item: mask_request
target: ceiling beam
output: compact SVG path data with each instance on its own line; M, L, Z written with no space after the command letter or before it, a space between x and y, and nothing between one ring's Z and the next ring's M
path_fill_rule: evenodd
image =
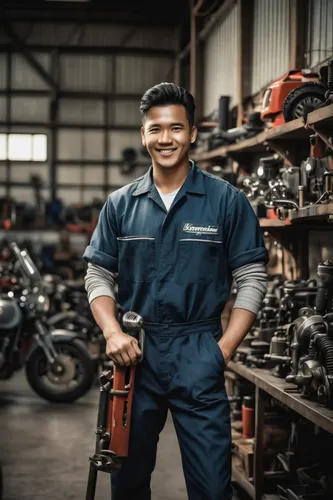
M70 22L76 23L81 22L104 24L114 23L131 24L136 24L142 27L160 26L173 27L180 25L184 20L186 13L186 6L178 6L177 14L175 16L175 9L171 8L166 9L162 16L158 13L158 9L141 9L141 11L136 11L126 7L126 1L122 11L112 11L112 7L109 9L99 6L92 9L83 9L82 4L78 4L80 8L73 8L73 6L60 9L59 5L55 8L50 6L42 8L15 8L9 5L6 9L6 17L12 22L26 22L26 21L59 23Z
M51 89L57 92L60 89L56 83L50 75L36 59L33 55L31 51L21 38L18 36L8 21L3 17L0 18L0 23L5 33L11 40L13 44L16 49L25 59L31 67L42 79Z
M42 52L49 53L56 49L59 54L68 54L111 55L111 54L118 55L124 54L145 56L168 57L172 58L175 57L175 51L168 49L156 49L152 47L144 47L116 46L105 46L71 45L36 45L31 44L26 46L26 49L31 52ZM18 48L8 44L0 44L0 52L11 52L15 51L14 49L18 50Z

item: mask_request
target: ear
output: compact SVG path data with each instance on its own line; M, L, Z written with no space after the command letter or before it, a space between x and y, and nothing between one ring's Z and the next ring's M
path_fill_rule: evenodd
M193 143L196 141L197 137L198 130L197 129L194 125L191 130L191 138L190 142Z
M141 127L141 137L143 146L146 147L146 143L144 131L144 127Z

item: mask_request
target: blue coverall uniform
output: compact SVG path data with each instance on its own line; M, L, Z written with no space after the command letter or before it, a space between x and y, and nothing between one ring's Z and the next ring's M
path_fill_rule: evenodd
M155 463L158 437L165 424L168 407L171 412L179 442L188 496L189 500L229 500L231 496L231 432L229 407L224 382L225 361L217 342L221 336L221 313L230 292L233 270L252 262L267 261L267 255L257 218L244 195L228 183L201 170L192 161L190 171L168 213L153 182L151 167L145 176L111 194L101 211L98 224L84 255L84 259L119 274L117 301L124 311L135 311L143 317L146 335L144 361L137 368L132 414L129 454L121 470L112 480L113 500L147 500L151 498L150 479Z

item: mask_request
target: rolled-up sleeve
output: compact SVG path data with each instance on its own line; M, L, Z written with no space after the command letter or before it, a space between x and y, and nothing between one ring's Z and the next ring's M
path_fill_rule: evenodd
M249 263L262 261L266 264L268 261L268 253L265 247L262 233L257 216L255 214L248 200L242 192L238 192L235 198L232 202L229 210L225 225L226 234L225 239L225 248L227 252L228 266L231 272Z
M96 264L114 273L118 272L118 254L117 233L118 235L115 210L110 196L104 205L100 213L97 225L92 236L90 243L87 247L83 255L83 259L87 262Z

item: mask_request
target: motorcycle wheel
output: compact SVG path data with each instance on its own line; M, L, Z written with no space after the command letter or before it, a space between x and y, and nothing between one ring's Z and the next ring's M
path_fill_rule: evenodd
M67 403L72 402L85 395L93 385L95 374L95 367L86 347L80 339L75 339L71 342L67 342L63 340L54 341L54 346L65 368L64 373L58 377L53 373L42 348L38 347L32 354L26 364L26 375L31 388L41 397L49 401L59 403Z

